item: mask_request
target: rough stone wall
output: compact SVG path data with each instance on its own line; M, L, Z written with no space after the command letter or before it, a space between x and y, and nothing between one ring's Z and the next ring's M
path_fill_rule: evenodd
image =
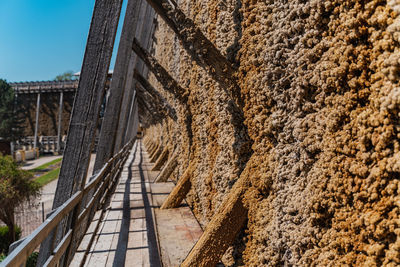
M39 117L39 123L38 136L56 136L58 129L59 96L59 93L42 93ZM35 122L37 98L37 94L22 94L18 96L18 103L24 118L23 126L24 130L24 136L33 136L35 129ZM66 135L68 130L69 124L74 98L74 92L66 92L63 99L64 101L62 119L62 135Z
M165 118L145 131L154 140L162 139L162 145L179 152L179 166L172 177L177 180L192 161L193 187L187 199L200 223L206 225L236 180L241 176L251 181L251 186L244 199L250 212L246 228L224 258L225 265L265 266L292 265L332 265L394 266L400 264L400 198L399 194L400 162L400 91L399 87L400 65L400 1L332 1L311 0L269 1L242 0L216 1L192 1L182 0L177 3L184 13L201 29L203 33L236 68L235 78L240 89L240 102L236 99L185 51L174 34L159 17L156 34L155 56L188 94L188 103L181 103L151 76L150 81L177 111L177 121ZM239 123L234 115L239 111L244 113L244 120Z

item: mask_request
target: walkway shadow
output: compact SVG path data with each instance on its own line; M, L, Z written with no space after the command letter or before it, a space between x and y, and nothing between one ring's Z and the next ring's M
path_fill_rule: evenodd
M133 158L130 163L128 167L128 177L125 183L125 189L123 201L123 212L120 231L117 246L113 263L113 266L125 266L125 261L128 242L129 234L130 219L131 215L130 204L130 187L132 176L132 166L136 158L137 146L136 146Z
M142 145L140 142L140 161L139 166L140 178L141 182L142 196L144 204L147 230L147 238L149 250L150 266L161 267L161 260L158 249L158 244L156 235L155 226L154 228L155 222L153 217L152 208L148 196L146 188L146 183L142 167L143 158L142 155Z
M128 177L125 186L125 190L123 202L123 212L117 247L115 253L113 264L116 267L125 266L126 256L128 250L129 229L131 218L131 211L136 208L130 208L131 196L130 188L132 177L132 166L135 160L137 153L139 153L140 161L138 166L140 177L141 191L145 213L146 229L148 246L149 254L150 266L161 267L161 261L159 253L154 221L152 210L146 188L146 183L142 166L143 161L142 152L142 146L140 142L135 151L134 157L130 163L128 169ZM139 152L136 151L140 148Z

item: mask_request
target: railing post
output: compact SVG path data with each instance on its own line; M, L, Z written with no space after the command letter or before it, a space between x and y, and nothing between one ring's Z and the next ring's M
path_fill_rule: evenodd
M81 199L73 210L71 221L71 227L72 231L71 240L69 245L65 253L65 256L63 260L63 266L67 267L70 263L75 252L75 245L79 245L80 241L79 238L79 234L81 233L78 233L79 229L79 225L77 224L77 220L81 209L82 201ZM82 196L82 199L85 197L86 196ZM77 241L76 243L73 241Z

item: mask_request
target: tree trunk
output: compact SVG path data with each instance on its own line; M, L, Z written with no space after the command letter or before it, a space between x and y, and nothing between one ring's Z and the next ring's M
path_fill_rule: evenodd
M8 235L9 243L11 244L16 241L15 238L16 240L15 233L15 227L13 223L8 223L10 224L7 224L9 230Z
M8 229L8 238L10 243L8 244L11 244L16 241L15 230L15 221L14 208L9 208L7 211L7 220L3 222L7 225Z

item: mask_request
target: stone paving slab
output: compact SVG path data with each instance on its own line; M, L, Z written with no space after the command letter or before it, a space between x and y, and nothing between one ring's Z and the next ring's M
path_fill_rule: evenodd
M166 267L178 266L182 262L203 233L203 231L189 208L185 202L181 207L172 209L162 210L158 208L155 209L158 235L160 246L160 252L163 264ZM153 203L160 207L168 195L173 190L174 185L171 181L166 183L162 183L152 184Z

